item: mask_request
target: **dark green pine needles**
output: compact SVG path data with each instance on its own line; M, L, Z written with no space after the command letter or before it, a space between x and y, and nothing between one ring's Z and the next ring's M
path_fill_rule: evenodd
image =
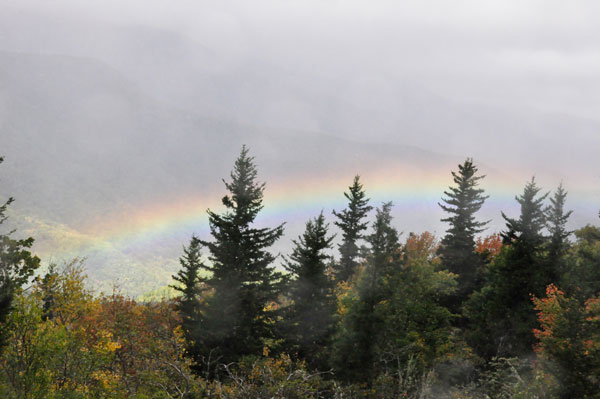
M199 345L202 341L201 318L201 297L203 289L200 273L201 269L207 267L202 263L201 256L201 242L196 236L192 236L189 246L184 249L184 254L179 260L181 267L177 274L171 277L180 284L169 286L181 293L176 302L176 308L179 312L182 318L182 327L187 345L186 350L188 355L197 363L201 362L201 353L199 349Z
M358 262L359 253L358 240L363 238L363 231L366 230L368 223L364 220L367 214L373 208L368 205L369 201L361 184L358 175L354 178L353 185L349 187L349 191L344 194L348 201L348 207L340 212L333 211L333 214L339 219L335 223L342 231L342 242L339 246L340 260L336 267L335 273L337 281L346 281L355 273Z
M444 192L446 198L441 199L445 204L439 203L439 205L449 216L440 220L449 223L449 227L441 242L439 253L442 259L443 266L449 271L458 275L458 284L457 297L463 298L475 289L475 281L480 263L479 258L475 252L475 235L483 231L488 221L479 221L474 217L489 196L484 195L484 190L478 187L479 181L486 176L477 176L478 169L473 163L472 159L467 159L463 164L458 165L459 171L452 174L455 185Z
M331 248L332 236L328 236L328 227L322 212L319 216L307 222L305 231L297 240L293 240L294 246L292 253L285 265L292 278L288 287L288 297L291 303L284 313L283 330L287 345L287 352L297 354L299 358L306 359L311 367L325 371L328 367L328 356L327 351L334 328L334 317L336 310L336 298L334 292L334 282L328 272L331 256L327 253Z
M506 229L502 234L504 244L503 249L490 266L486 278L487 282L481 291L472 296L467 304L467 311L472 317L472 344L479 354L488 359L494 356L517 356L531 353L535 338L531 330L537 327L537 318L531 302L531 296L541 297L545 295L546 286L552 282L547 268L548 264L545 252L546 242L543 232L546 222L544 202L548 194L540 194L540 189L533 180L526 184L522 195L515 197L521 208L519 219L511 218L501 213L506 222Z
M391 225L392 218L391 214L392 202L387 202L377 209L372 234L366 237L370 247L365 264L356 284L356 300L352 301L340 328L336 345L336 352L334 360L338 376L342 379L348 381L372 382L375 374L376 350L379 335L382 328L382 317L375 310L377 304L385 297L384 288L385 277L395 268L399 266L400 247L398 231Z
M274 310L269 305L276 300L281 290L282 275L273 268L272 264L275 258L268 250L282 235L284 230L283 224L273 228L254 228L253 222L263 207L262 201L265 184L256 182L257 172L253 158L249 156L245 145L234 165L230 182L224 182L229 194L223 197L222 202L227 209L222 215L208 209L210 231L214 241L201 241L210 251L209 259L212 265L205 267L210 274L204 281L207 287L213 292L204 305L204 321L201 327L205 334L203 345L204 360L208 367L211 362L227 363L238 360L242 356L261 353L265 340L273 336Z
M555 259L561 257L565 252L568 246L568 238L573 232L566 230L566 224L573 211L564 211L567 193L561 182L554 194L550 199L550 205L545 209L546 225L550 236L549 249L549 257Z

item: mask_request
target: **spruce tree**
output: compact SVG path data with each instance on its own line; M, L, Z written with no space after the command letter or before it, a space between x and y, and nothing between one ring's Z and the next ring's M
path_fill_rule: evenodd
M268 250L283 234L283 224L273 228L257 228L253 226L256 217L263 208L263 195L265 184L256 182L257 172L253 157L248 156L248 149L244 146L234 165L230 182L224 182L229 194L223 197L222 202L227 209L225 213L221 214L208 210L210 232L214 241L200 241L210 252L209 260L211 264L205 267L211 275L205 279L206 286L213 292L203 309L204 321L201 329L206 332L202 345L204 363L209 366L214 362L228 363L237 360L246 355L257 355L261 353L266 339L271 338L275 312L268 305L276 300L281 290L282 275L273 268L272 264L275 258Z
M542 233L546 223L544 201L549 194L540 195L540 189L533 178L526 185L521 196L515 197L521 208L521 213L518 219L510 218L502 212L507 228L502 234L504 248L491 265L486 286L470 299L468 306L474 325L473 334L473 344L480 353L486 357L497 356L516 356L531 353L534 340L532 331L537 325L536 316L530 296L543 297L546 287L550 282L544 257L545 238Z
M550 204L545 210L546 224L549 234L549 251L548 255L550 259L557 259L563 256L568 246L568 238L572 232L566 229L566 224L573 211L566 211L564 210L567 195L566 191L561 183L555 192L553 197L550 198Z
M400 255L399 233L391 224L392 217L391 212L392 202L387 202L376 210L376 218L373 224L373 231L366 239L370 246L369 253L355 289L356 297L348 306L347 312L342 323L342 328L336 348L335 362L338 374L346 381L371 383L376 375L376 348L379 333L382 329L382 318L374 311L377 304L387 296L384 290L385 279L394 269L399 267Z
M466 159L464 163L458 166L459 172L452 172L453 180L456 185L443 193L448 197L441 200L446 204L438 204L449 216L440 220L444 222L448 222L450 226L442 240L439 252L444 267L451 272L458 275L458 287L455 298L451 299L453 310L457 311L459 303L476 288L476 280L481 261L480 257L475 253L475 235L483 231L488 221L477 221L475 215L481 208L488 196L484 195L484 190L478 187L479 181L486 176L477 176L478 169L473 163L472 159Z
M396 261L398 260L400 244L399 243L399 233L391 224L392 220L391 211L393 205L392 202L387 202L377 209L375 220L373 224L373 231L366 239L370 246L366 264L365 273L370 282L371 291L375 294L381 278L392 271L393 268L397 266Z
M573 211L565 211L565 205L567 194L561 182L553 196L549 198L550 204L545 210L546 225L549 235L547 242L547 246L545 272L545 280L555 284L560 284L562 275L566 272L567 267L566 262L566 257L570 244L567 238L573 233L567 230L566 224Z
M339 220L334 223L342 230L342 242L339 246L340 260L336 267L335 273L337 281L347 281L354 274L358 261L359 252L358 241L363 238L362 232L367 229L368 223L364 219L372 207L368 205L369 201L361 183L358 174L354 178L353 184L349 187L349 191L344 194L348 201L348 207L340 212L333 211L333 213Z
M16 293L22 285L29 281L34 272L40 265L40 258L31 254L30 249L33 244L34 239L30 237L25 239L15 239L11 238L13 231L9 231L4 233L0 233L0 354L3 349L5 336L7 332L6 325L6 320L11 310L14 297ZM10 196L0 207L0 227L7 218L6 213L8 206L15 200ZM0 164L4 159L0 156Z
M187 342L186 350L189 356L197 363L201 362L198 346L201 339L202 330L200 330L201 316L200 301L203 290L201 285L202 281L200 274L201 269L205 268L201 259L201 242L196 236L192 236L189 246L183 248L184 254L179 260L181 267L177 274L171 277L179 284L169 286L181 293L176 302L176 308L182 318L182 329Z
M306 359L309 365L315 368L323 370L327 367L328 360L326 350L329 345L334 325L334 317L336 309L336 301L334 293L334 283L331 277L327 273L331 257L326 253L331 247L333 236L328 236L328 227L322 212L319 216L307 222L305 232L294 241L294 248L285 267L293 278L289 285L289 297L291 304L285 312L284 333L288 346L287 350L292 353L297 353L300 358Z
M541 188L536 185L535 178L526 184L522 195L515 197L516 201L520 204L521 212L519 219L509 218L502 211L501 213L506 222L507 229L501 233L504 243L509 244L523 246L537 246L541 244L544 239L542 231L546 224L546 216L543 204L549 193L543 195L539 195Z

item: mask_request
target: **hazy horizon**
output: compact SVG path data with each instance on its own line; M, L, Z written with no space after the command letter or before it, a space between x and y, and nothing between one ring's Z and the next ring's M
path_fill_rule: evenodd
M0 169L0 197L16 196L11 223L35 238L42 255L59 261L68 256L89 256L88 266L96 280L111 280L121 273L120 263L141 270L151 257L153 270L165 284L190 233L205 231L206 207L217 207L224 190L222 183L243 143L248 145L259 166L259 180L267 182L265 222L288 221L287 233L277 250L285 252L306 221L323 209L333 227L331 211L344 205L343 192L358 173L377 206L386 199L395 202L395 224L404 232L432 230L440 237L445 229L437 203L452 180L450 172L467 157L473 157L486 177L481 183L491 196L480 217L492 220L489 233L502 229L501 210L516 216L515 196L533 175L547 192L555 189L562 180L569 193L567 206L574 211L570 228L596 222L600 199L597 149L600 143L600 27L595 20L600 4L591 1L461 2L271 1L248 2L236 1L21 1L0 1L0 154L7 159Z

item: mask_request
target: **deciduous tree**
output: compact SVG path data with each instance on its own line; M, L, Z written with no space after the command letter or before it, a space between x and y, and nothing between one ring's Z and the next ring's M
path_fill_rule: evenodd
M31 237L24 239L12 239L12 231L0 233L0 353L2 352L3 344L7 333L6 326L6 321L11 309L14 296L23 284L29 281L34 272L40 265L40 258L31 254L30 249L34 241ZM11 197L0 206L0 227L7 218L6 213L8 206L15 200ZM0 164L4 161L0 156Z

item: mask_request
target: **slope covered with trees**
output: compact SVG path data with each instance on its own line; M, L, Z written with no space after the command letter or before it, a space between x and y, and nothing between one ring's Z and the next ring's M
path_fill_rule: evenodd
M271 248L283 233L284 224L268 227L257 224L266 187L259 179L255 160L244 146L225 185L224 213L208 210L211 239L193 236L183 252L173 286L181 295L171 299L137 302L114 289L110 294L94 294L86 285L84 262L76 259L31 278L40 261L28 251L31 239L20 241L4 236L1 256L3 305L0 323L4 340L0 357L0 395L7 398L529 398L597 398L600 391L600 228L588 224L572 233L566 227L569 216L566 191L561 184L550 199L532 178L516 198L522 212L514 218L502 213L507 226L503 232L486 235L485 223L476 216L488 195L477 185L481 177L472 159L465 160L452 175L456 184L443 193L442 207L448 214L446 236L439 238L428 232L402 233L391 216L392 202L377 205L372 221L365 216L372 207L357 177L347 194L348 209L334 214L338 231L331 229L323 212L308 221L288 256L276 257ZM332 235L342 232L341 245L335 251Z

